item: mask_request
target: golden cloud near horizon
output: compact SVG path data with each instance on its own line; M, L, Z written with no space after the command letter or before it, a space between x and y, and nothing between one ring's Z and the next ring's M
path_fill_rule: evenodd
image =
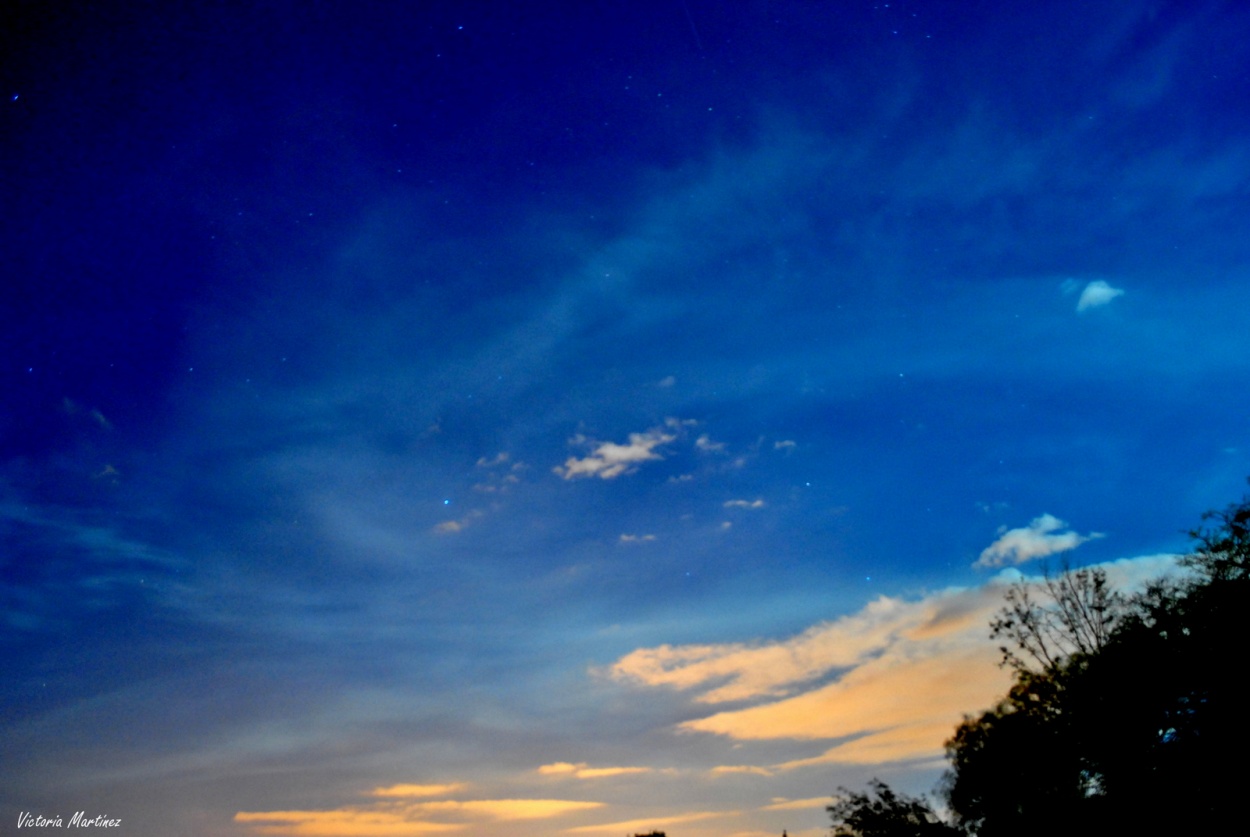
M605 804L600 802L546 799L494 799L490 800L442 800L411 803L379 802L372 806L345 806L336 809L316 811L291 810L263 812L237 812L234 817L235 822L248 824L256 833L278 837L419 837L426 834L462 830L472 822L443 822L430 818L442 815L462 816L499 822L554 818L562 815L601 808ZM393 797L401 794L376 792L404 788L424 790L438 786L398 785L375 790L371 795Z
M283 837L417 837L421 835L459 830L466 826L462 823L436 823L412 820L399 813L361 810L353 807L328 811L237 812L234 817L235 822L248 824L255 833Z
M704 811L700 812L648 818L642 818L603 824L584 826L566 829L566 833L577 834L603 832L643 832L673 825L718 817L738 816L739 811Z
M766 767L761 770L786 770L831 763L867 765L938 758L943 746L965 714L988 708L1006 692L1012 675L997 665L1001 653L988 635L988 624L1002 605L1005 586L1023 576L1008 569L978 588L948 588L913 599L879 597L856 613L819 624L789 639L767 642L653 647L634 650L600 673L630 684L690 691L695 704L755 701L756 705L719 712L678 724L678 731L711 733L737 740L841 740L821 755ZM1123 590L1139 589L1146 580L1174 571L1176 555L1156 555L1101 564L1113 585Z

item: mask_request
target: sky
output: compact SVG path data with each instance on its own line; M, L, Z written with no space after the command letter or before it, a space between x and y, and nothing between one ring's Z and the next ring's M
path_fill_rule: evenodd
M991 706L1010 682L987 628L1009 583L1063 565L1102 565L1123 590L1173 570L1203 512L1239 499L1250 471L1250 94L1250 8L1236 2L874 2L640 0L581 3L112 2L67 4L5 3L0 52L0 289L0 823L104 816L126 837L622 836L661 828L673 837L817 837L835 792L879 777L912 794L930 789L944 770L943 743L963 716Z

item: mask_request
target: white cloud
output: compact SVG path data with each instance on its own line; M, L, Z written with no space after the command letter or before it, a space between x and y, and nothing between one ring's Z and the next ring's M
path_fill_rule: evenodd
M790 440L785 440L775 441L773 446L774 450L785 450L788 452L797 447L797 443L793 440Z
M756 499L751 501L740 499L728 500L722 505L727 508L759 509L765 507L767 503L762 499Z
M636 471L640 463L664 459L655 449L675 441L678 436L673 432L667 432L665 428L674 428L674 420L670 419L664 426L654 428L642 433L630 433L626 444L592 441L579 436L571 440L572 444L593 446L592 452L584 458L569 457L563 465L555 467L553 471L567 480L583 477L598 477L602 479L610 479Z
M639 535L622 533L619 538L620 543L628 543L649 542L657 540L655 534L647 534Z
M460 519L445 521L435 525L432 529L439 534L453 534L461 532L466 528L474 521L484 516L484 512L479 509L473 509Z
M695 440L695 445L698 450L709 453L724 451L726 446L724 443L711 440L709 434L702 434Z
M1096 280L1090 282L1086 285L1079 298L1076 309L1079 313L1089 309L1104 306L1125 293L1122 289L1115 288L1103 280Z
M485 468L491 468L505 464L510 461L510 455L507 451L498 453L494 458L480 457L476 462L476 467Z
M1073 531L1061 531L1067 527L1065 522L1049 514L1045 514L1030 521L1029 526L1012 529L999 528L999 538L983 551L974 567L999 567L1010 564L1017 564L1071 550L1092 539L1103 537L1102 533L1079 534Z

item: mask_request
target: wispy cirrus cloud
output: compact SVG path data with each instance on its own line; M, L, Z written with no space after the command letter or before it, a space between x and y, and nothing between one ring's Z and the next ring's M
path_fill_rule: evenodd
M775 798L771 804L763 806L761 810L801 810L813 808L822 808L827 807L830 803L830 797L816 797L811 798L792 800L781 798Z
M441 522L433 527L433 531L439 534L454 534L462 531L470 525L476 520L480 519L485 513L479 509L475 509L460 518Z
M370 796L381 797L416 797L439 796L457 793L467 789L468 783L458 783L432 784L421 785L415 784L399 784L377 788L370 792Z
M568 776L579 779L593 779L653 772L653 768L636 766L624 767L620 766L610 767L591 767L584 763L557 762L541 766L536 770L540 775L557 776Z
M600 802L550 799L499 799L495 800L447 800L423 803L413 806L415 810L425 813L446 812L480 816L499 821L543 819L561 816L565 814L601 808L605 804Z
M686 823L718 817L734 817L740 812L734 811L703 811L690 813L662 816L646 819L638 819L570 828L565 832L577 834L605 832L616 833L639 833L673 825Z
M924 609L900 599L881 597L854 614L814 626L788 641L755 644L735 643L712 645L663 646L635 650L612 665L607 673L616 680L652 686L668 686L683 690L694 690L717 684L694 697L699 703L716 703L787 695L793 688L835 669L854 666L893 643L902 631L917 628L928 616Z
M233 821L249 826L253 833L281 837L412 837L416 835L443 833L463 829L466 825L459 823L440 823L418 820L401 812L341 809L328 811L237 812Z
M1084 536L1072 530L1064 531L1068 523L1050 514L1043 514L1030 522L1027 526L1010 529L1002 526L999 530L999 537L989 546L983 550L974 566L991 568L1018 564L1071 550L1090 540L1103 537L1102 533L1094 532Z
M408 803L388 800L370 805L345 806L329 810L288 810L235 813L234 821L249 826L254 833L282 837L406 837L463 830L474 822L487 821L501 822L546 819L601 808L603 803L590 801L539 799L442 800ZM371 795L384 797L407 797L428 795L423 791L444 787L454 790L465 786L453 784L445 786L399 785L375 790Z
M773 771L767 768L753 765L722 765L714 767L709 771L712 776L739 775L744 775L773 776Z
M913 600L881 597L856 613L812 627L798 636L774 642L654 647L636 650L618 660L606 673L621 681L649 687L665 686L692 692L695 703L764 700L756 705L728 710L680 723L680 731L710 733L736 740L834 740L833 746L812 757L767 766L761 770L782 771L824 764L876 764L938 758L943 744L965 713L991 705L1008 687L1011 675L998 666L999 652L988 636L987 624L1002 605L1005 586L1021 577L1010 569L977 588L949 588ZM1162 554L1104 564L1112 583L1125 590L1139 589L1146 580L1170 572L1175 566L1175 556ZM720 774L755 771L738 768L717 768Z

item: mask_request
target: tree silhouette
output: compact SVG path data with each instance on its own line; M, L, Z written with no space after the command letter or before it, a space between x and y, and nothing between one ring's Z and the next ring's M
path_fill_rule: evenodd
M981 837L1051 833L1102 834L1111 831L1145 834L1215 833L1235 814L1242 774L1226 766L1239 763L1250 744L1250 721L1243 710L1241 674L1234 662L1244 656L1248 632L1244 614L1250 591L1250 499L1204 517L1217 525L1192 532L1198 548L1181 562L1193 573L1183 581L1156 581L1127 601L1110 590L1099 570L1064 571L1058 578L1048 578L1037 596L1028 587L1014 586L992 627L995 638L1008 638L1015 646L1003 648L1004 662L1017 672L1014 687L996 707L962 723L946 746L951 765L942 790L958 826Z
M1180 561L1190 575L1151 582L1142 593L1127 598L1111 589L1101 569L1065 569L1035 585L1014 584L991 627L992 637L1004 641L1002 663L1015 671L1015 683L995 707L964 719L946 745L950 768L939 787L953 822L943 823L924 798L909 797L874 779L867 794L840 790L841 799L827 809L833 820L832 837L892 837L961 834L987 837L1108 834L1165 835L1221 833L1240 817L1244 754L1250 751L1250 713L1245 712L1242 661L1250 636L1250 498L1203 516L1207 526L1190 532L1197 548Z
M940 837L959 834L957 830L941 821L923 797L918 798L895 792L886 783L874 778L870 783L871 793L855 793L839 787L840 801L827 807L833 821L832 837Z
M1124 598L1110 587L1103 570L1095 568L1073 570L1065 564L1058 576L1046 572L1040 586L1021 581L1010 587L1005 596L1007 604L991 623L991 638L1009 640L1011 644L1000 646L1004 664L1019 672L1031 669L1044 672L1055 670L1071 657L1095 654L1108 643L1116 625L1124 615ZM1032 592L1035 586L1040 587L1038 596Z

